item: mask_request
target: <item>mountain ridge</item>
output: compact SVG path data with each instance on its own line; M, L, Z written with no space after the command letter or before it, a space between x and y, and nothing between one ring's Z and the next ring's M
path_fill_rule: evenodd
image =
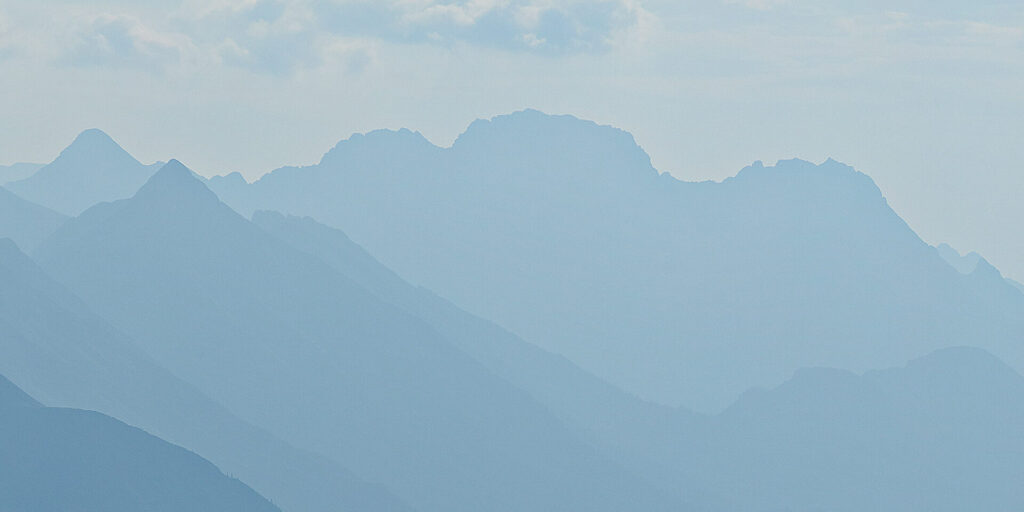
M226 476L210 462L191 452L100 413L76 409L45 407L0 374L0 508L7 510L98 510L127 512L140 509L169 512L183 509L214 512L238 511L281 512L278 508L240 481Z
M291 248L221 203L200 208L179 208L204 185L182 187L159 172L136 197L92 208L65 226L34 252L41 265L141 343L155 359L244 418L304 448L322 453L385 485L420 510L473 510L484 506L496 510L583 508L607 511L632 502L654 510L671 509L675 500L629 473L574 436L553 414L527 394L489 371L420 320L383 301L313 257ZM171 178L187 175L179 170Z
M799 366L840 365L856 371L898 363L928 351L972 339L1016 365L1024 365L1024 350L1012 343L1014 332L1024 332L1024 310L1007 298L1009 290L980 275L960 277L893 211L881 190L867 175L831 159L817 165L797 159L751 165L721 182L686 182L656 171L643 151L627 133L567 116L550 116L534 111L479 122L451 147L407 153L400 143L373 153L350 151L343 162L325 158L319 165L281 169L224 194L224 200L246 216L261 209L314 218L344 232L382 263L410 282L423 287L545 349L563 355L590 372L648 400L709 412L720 410L748 387L778 384ZM971 314L956 311L963 302Z

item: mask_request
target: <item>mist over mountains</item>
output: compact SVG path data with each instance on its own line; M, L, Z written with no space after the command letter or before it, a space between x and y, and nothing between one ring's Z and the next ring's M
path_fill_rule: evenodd
M159 162L149 165L143 165L125 151L105 133L97 129L84 130L53 162L40 168L27 177L6 184L7 188L24 198L66 215L77 215L96 203L126 198L133 194L163 163Z
M770 168L757 163L722 183L686 183L657 172L629 133L568 117L526 111L475 123L449 148L438 148L416 133L379 131L343 140L312 167L278 169L249 186L237 181L210 183L226 202L244 213L263 208L314 218L341 229L397 273L644 398L666 404L717 412L753 385L775 385L799 367L825 365L861 370L897 364L940 347L978 343L1016 364L1024 363L1017 341L1024 330L1022 304L993 304L970 289L980 277L960 277L892 211L870 178L838 162L783 161Z
M0 375L0 508L7 510L27 510L50 511L81 510L134 511L144 504L145 510L160 511L192 510L214 512L268 512L281 510L240 482L222 474L211 464L196 455L101 414L82 410L44 407Z
M451 147L441 149L410 130L370 132L341 141L314 166L280 168L249 184L238 173L204 180L177 160L144 166L98 129L84 132L52 162L0 190L0 239L0 286L0 376L0 405L20 412L8 422L19 440L33 424L74 446L81 416L110 431L90 454L149 444L197 454L187 464L146 455L155 470L183 471L198 480L146 486L149 472L123 484L134 492L226 500L221 508L275 506L285 510L447 511L690 510L719 511L852 511L1017 510L1024 502L1015 490L1024 475L1024 376L1024 293L980 256L927 245L898 217L869 177L835 161L755 163L724 182L687 183L658 172L630 133L575 118L528 110L473 123ZM20 458L44 449L18 446ZM78 463L89 456L64 447Z

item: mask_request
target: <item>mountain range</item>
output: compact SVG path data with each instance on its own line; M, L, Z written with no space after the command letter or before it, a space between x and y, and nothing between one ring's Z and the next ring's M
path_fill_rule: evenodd
M129 162L105 133L84 133L61 156L54 179L105 182L101 190L39 184L35 201L94 204L70 219L11 193L0 202L22 215L52 214L52 223L18 233L24 222L0 223L0 235L22 240L0 244L0 366L0 372L46 404L99 411L196 452L286 510L556 510L849 511L1017 510L1024 504L1014 490L1024 473L1024 447L1015 435L1024 425L1021 335L1024 330L1024 293L980 256L927 245L894 213L869 177L835 161L756 163L721 183L687 183L657 172L629 133L573 118L526 111L475 123L449 148L436 147L414 131L377 131L342 141L315 166L279 169L250 184L238 174L203 180L175 159L146 175L136 191L117 191L103 162Z
M162 161L145 166L125 151L105 133L97 129L90 129L84 131L52 162L36 170L25 178L7 183L6 187L23 198L66 215L74 216L97 203L130 197L161 165Z
M50 405L100 411L199 453L259 490L264 495L290 510L331 511L338 507L395 511L409 510L401 501L322 457L295 448L264 431L241 420L219 404L153 361L136 342L95 314L87 304L48 276L9 240L0 241L0 372L33 396Z
M288 246L231 210L183 165L172 159L130 199L95 206L65 224L33 253L40 266L134 339L156 361L244 419L302 448L324 454L371 480L382 483L420 510L620 510L634 505L647 510L675 510L680 504L621 468L575 436L542 404L472 359L421 320L384 301L314 257Z
M74 510L101 510L111 512L157 511L258 512L281 512L278 508L239 481L224 475L211 463L194 454L102 414L84 410L45 407L0 375L0 509L7 511L60 512Z
M31 250L40 242L55 231L58 227L66 221L67 217L54 211L21 198L0 186L0 237L12 239L18 246L27 251Z
M0 186L9 182L22 180L30 176L43 166L43 164L25 163L16 163L9 165L0 165Z
M570 117L526 111L474 123L450 147L441 149L412 131L377 131L343 140L313 166L281 168L248 185L242 179L210 182L227 203L244 214L263 209L312 218L341 230L396 273L635 394L655 402L718 412L749 387L777 385L799 367L831 366L858 371L894 365L939 348L967 344L985 347L1018 368L1024 367L1024 302L1007 294L1007 282L987 278L987 270L962 277L894 213L871 178L831 159L819 165L792 159L770 167L757 163L722 182L686 183L654 169L647 155L627 132Z
M935 352L899 367L856 374L840 369L804 368L776 388L747 391L737 402L690 434L671 458L691 461L676 478L698 483L712 493L730 498L735 509L750 512L786 510L811 511L915 510L919 511L1016 510L1022 505L1017 486L1024 476L1024 439L1018 434L1024 426L1024 377L981 349L955 347Z

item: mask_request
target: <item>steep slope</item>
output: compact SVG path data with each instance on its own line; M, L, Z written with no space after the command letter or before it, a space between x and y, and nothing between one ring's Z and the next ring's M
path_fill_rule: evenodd
M683 481L665 479L653 463L666 448L676 444L681 433L702 420L691 413L643 401L595 377L564 358L530 344L492 323L468 313L426 289L413 286L384 266L342 232L319 223L311 218L301 218L268 211L256 211L252 217L252 222L287 243L326 262L334 269L382 299L414 315L493 372L531 394L579 434L635 471L663 481L664 486L692 504L706 501L699 491Z
M10 165L0 165L0 186L10 182L24 179L30 176L43 166L43 164L25 163L17 163Z
M1011 279L1007 279L1008 284L1022 293L1024 293L1024 284L1018 282Z
M415 284L423 286L618 385L651 400L718 411L751 385L775 385L799 367L825 365L859 370L896 364L939 347L976 342L1023 369L1024 351L1018 341L1024 331L1024 301L1005 301L1004 285L992 291L955 272L892 211L870 178L832 160L818 166L793 159L769 168L757 163L722 183L686 183L657 172L629 133L572 118L527 111L475 123L449 148L438 148L413 132L376 132L342 141L315 166L278 169L249 186L245 195L235 190L232 204L245 211L260 208L313 217L345 232L387 266Z
M775 389L750 392L688 439L700 439L677 453L691 462L686 476L735 501L737 509L751 512L780 510L799 511L913 511L1018 510L1024 507L1024 498L1017 490L1024 475L1024 439L1018 434L1024 426L1024 378L996 358L980 349L954 348L938 351L902 367L860 375L833 369L805 369Z
M677 504L611 463L575 437L540 404L465 355L420 320L383 301L313 257L287 246L229 209L181 164L173 160L152 177L132 199L98 206L69 222L35 252L40 263L137 340L160 362L243 417L291 441L330 456L388 486L421 510L618 510L631 507L647 510L678 509Z
M255 512L280 510L244 484L223 474L211 463L192 453L104 415L90 411L44 407L0 375L0 509L14 511L53 512L74 510L104 512L164 511Z
M94 315L79 299L48 277L9 240L0 240L0 374L16 380L25 390L51 405L94 410L122 419L164 439L202 454L227 472L241 478L286 510L318 511L355 510L400 511L409 510L383 490L365 483L334 463L296 449L261 430L242 421L217 404L152 361L128 337Z
M96 129L83 131L53 162L44 166L27 178L7 184L7 188L26 199L67 215L77 215L94 204L130 197L161 164L143 165L126 152L104 132Z
M26 251L32 250L37 244L56 230L68 218L41 205L34 204L19 197L0 186L0 238L10 238Z

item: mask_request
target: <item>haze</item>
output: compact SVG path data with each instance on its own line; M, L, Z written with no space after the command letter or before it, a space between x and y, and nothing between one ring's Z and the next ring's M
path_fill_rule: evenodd
M354 132L403 127L421 131L435 144L449 145L470 121L529 107L596 120L632 131L660 170L688 180L722 179L755 160L838 158L872 175L894 206L927 241L979 252L1013 277L1024 280L1024 233L1000 221L1024 215L1019 198L1024 191L1024 148L1016 139L1024 109L1019 92L1024 82L1024 10L1018 2L741 0L459 1L372 2L359 0L240 0L149 2L106 0L91 2L8 0L0 4L0 110L0 163L49 161L79 130L104 128L144 162L180 157L204 176L238 170L251 179L279 166L315 163L326 147Z

